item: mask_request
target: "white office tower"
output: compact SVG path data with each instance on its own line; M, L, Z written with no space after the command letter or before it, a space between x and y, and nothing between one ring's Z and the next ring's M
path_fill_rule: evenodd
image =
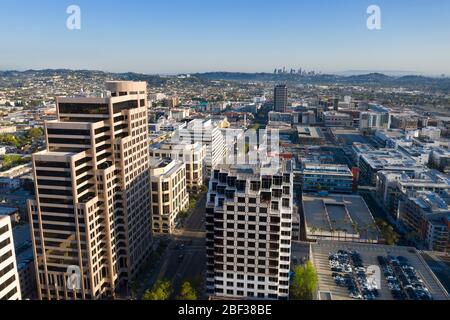
M0 300L21 300L21 295L19 278L17 270L17 263L15 253L12 229L11 220L9 216L0 216Z
M175 138L180 140L182 142L194 144L195 143L200 143L206 146L206 152L205 159L206 169L208 173L217 165L224 162L226 154L225 140L219 127L213 124L212 120L195 119L188 124L186 128L179 130Z
M47 146L46 150L33 155L33 165L35 181L36 201L28 201L36 269L38 298L43 299L96 299L116 297L116 293L125 292L149 257L151 246L151 226L147 95L145 82L107 82L106 87L111 93L109 97L57 98L57 110L58 120L47 122L45 126Z
M259 165L245 165L241 166L227 165L221 165L214 169L211 178L206 210L207 250L207 292L211 297L225 298L260 299L287 299L289 295L289 281L293 204L293 175L291 162L282 162L280 168L273 170L267 170Z

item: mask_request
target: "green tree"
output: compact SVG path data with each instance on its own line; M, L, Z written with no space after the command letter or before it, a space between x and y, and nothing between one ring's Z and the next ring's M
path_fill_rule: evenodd
M182 286L180 294L177 298L177 300L198 300L197 293L193 287L192 286L190 282L184 282Z
M382 238L384 239L386 244L389 245L394 245L399 241L400 237L395 231L394 228L385 221L378 219L377 224L380 230Z
M27 137L32 140L36 140L43 137L44 135L44 131L40 128L31 128L27 133Z
M318 283L318 278L317 273L311 261L308 261L304 266L300 266L296 267L294 271L294 275L291 287L291 298L294 300L313 300L317 289Z
M20 142L19 141L14 135L10 134L3 134L1 135L0 136L0 144L4 144L6 145L18 147L20 146Z
M145 292L144 297L143 295L143 300L159 300L157 301L169 300L172 290L172 284L168 281L162 280L158 280L153 287L153 288Z
M9 169L14 167L25 163L29 161L28 160L18 155L4 155L2 161L2 170L9 170Z

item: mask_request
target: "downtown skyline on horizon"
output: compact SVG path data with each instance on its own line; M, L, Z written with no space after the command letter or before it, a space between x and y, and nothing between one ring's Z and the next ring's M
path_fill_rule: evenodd
M274 68L301 68L329 74L369 73L374 72L389 74L411 74L437 76L450 73L450 65L447 58L450 48L449 42L444 40L450 38L450 2L438 0L426 1L419 0L379 1L356 0L340 4L333 0L311 1L284 0L280 2L250 0L243 3L234 0L209 2L201 0L182 1L176 0L165 3L135 0L133 5L125 5L118 1L110 1L107 6L86 1L63 1L57 5L47 0L36 3L23 0L4 4L4 12L10 12L0 20L0 28L5 49L0 52L0 70L74 69L103 70L116 73L129 72L170 75L184 73L219 72L272 72ZM366 23L369 16L366 10L374 3L380 8L381 30L368 30ZM80 8L80 30L69 30L65 25L70 16L66 11L72 4Z

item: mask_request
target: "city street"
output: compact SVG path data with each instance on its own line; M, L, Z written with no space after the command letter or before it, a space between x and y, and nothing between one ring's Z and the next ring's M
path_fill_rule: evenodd
M171 281L173 290L174 298L178 295L180 289L184 281L190 281L193 286L198 290L203 287L205 266L206 262L204 225L206 194L202 194L197 202L195 208L191 210L191 215L187 218L184 229L179 230L170 238L163 238L168 242L168 246L156 267L143 286L147 289L152 287L156 280L162 279ZM137 296L141 298L145 290L141 290ZM199 298L203 297L204 292L198 292Z

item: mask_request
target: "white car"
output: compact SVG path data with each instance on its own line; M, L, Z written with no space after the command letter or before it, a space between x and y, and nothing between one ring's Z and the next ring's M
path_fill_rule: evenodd
M361 300L363 299L362 295L359 293L355 293L353 292L349 294L350 298L354 299Z

